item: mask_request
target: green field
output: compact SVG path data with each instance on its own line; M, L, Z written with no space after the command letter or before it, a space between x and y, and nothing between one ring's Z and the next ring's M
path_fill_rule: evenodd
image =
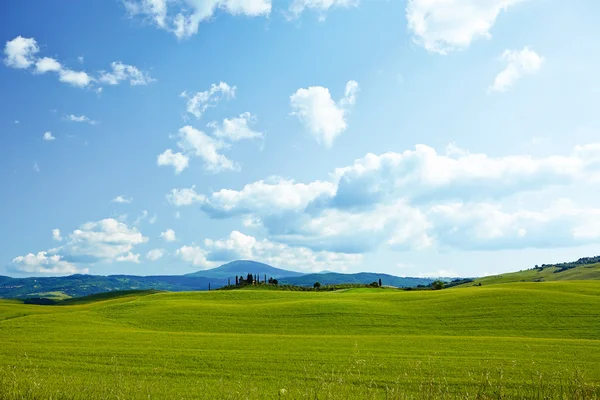
M0 399L248 398L320 398L442 399L466 398L600 399L600 281L568 281L558 282L505 284L431 291L405 291L390 289L352 289L334 292L300 292L249 290L173 293L130 293L122 297L101 296L87 301L70 300L64 305L46 306L26 305L16 301L0 301Z

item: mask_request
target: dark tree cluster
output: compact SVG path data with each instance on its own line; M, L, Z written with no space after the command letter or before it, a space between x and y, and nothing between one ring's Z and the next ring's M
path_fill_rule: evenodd
M267 279L267 275L265 273L262 278L259 274L255 274L249 273L245 276L235 276L235 286L261 285L266 285L264 284L273 285L278 285L278 280L271 277ZM230 282L228 282L228 286L232 286Z

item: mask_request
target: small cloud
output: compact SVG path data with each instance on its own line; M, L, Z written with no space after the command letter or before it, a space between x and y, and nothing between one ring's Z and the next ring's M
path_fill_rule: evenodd
M53 228L52 233L53 240L58 241L62 241L62 238L61 233L59 229L54 229Z
M504 92L514 85L523 75L530 74L528 75L538 72L544 62L544 58L528 47L524 47L521 51L511 50L505 50L501 58L501 59L507 63L506 67L496 76L494 82L488 89L489 91Z
M163 249L153 249L146 253L146 259L150 260L151 261L155 261L163 257L165 252L164 251Z
M130 204L133 200L133 198L127 198L121 195L118 196L112 200L113 203L128 204Z
M56 139L51 133L50 131L43 133L43 140L48 141L52 141Z
M87 123L91 125L93 125L97 124L97 121L95 121L84 115L77 116L73 114L70 114L63 118L67 121L83 123Z
M78 59L79 63L83 64L84 62L84 57L82 56L78 56Z
M39 166L37 162L36 161L33 165L33 170L39 173L40 171L40 170Z
M157 216L155 213L148 221L149 224L154 224L157 220Z
M460 276L453 270L449 269L441 269L434 272L429 272L420 274L416 277L423 278L456 278Z
M20 121L19 120L15 120L14 123L16 124L20 124Z
M135 66L124 64L121 62L112 62L111 64L112 72L101 71L99 79L100 82L110 85L117 85L123 81L129 81L131 86L140 85L145 85L157 81L150 77L149 74L141 71Z
M162 238L166 241L168 242L172 242L176 240L176 238L175 233L173 229L167 229L166 231L161 233L160 236Z

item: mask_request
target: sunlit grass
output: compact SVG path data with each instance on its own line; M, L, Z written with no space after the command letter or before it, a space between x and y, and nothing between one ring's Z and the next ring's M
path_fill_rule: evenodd
M490 398L591 399L600 397L600 282L559 282L538 284L533 283L420 292L374 289L354 289L338 292L231 291L132 295L64 306L38 306L0 301L0 399L189 398L280 398L485 399Z

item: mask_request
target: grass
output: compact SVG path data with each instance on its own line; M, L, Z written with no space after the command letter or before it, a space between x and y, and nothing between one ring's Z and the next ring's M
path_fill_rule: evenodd
M175 293L126 293L58 306L27 305L13 301L0 301L0 399L244 398L248 399L283 398L480 399L513 398L550 399L600 399L600 281L567 281L563 282L527 283L411 292L389 289L351 289L335 292L303 292L251 290Z
M491 285L507 283L526 282L545 282L558 281L581 280L600 280L600 263L594 264L582 265L569 269L561 271L561 267L553 266L545 267L542 269L532 269L498 275L484 277L475 279L473 282L461 285L463 287L476 285L480 283L483 285Z

